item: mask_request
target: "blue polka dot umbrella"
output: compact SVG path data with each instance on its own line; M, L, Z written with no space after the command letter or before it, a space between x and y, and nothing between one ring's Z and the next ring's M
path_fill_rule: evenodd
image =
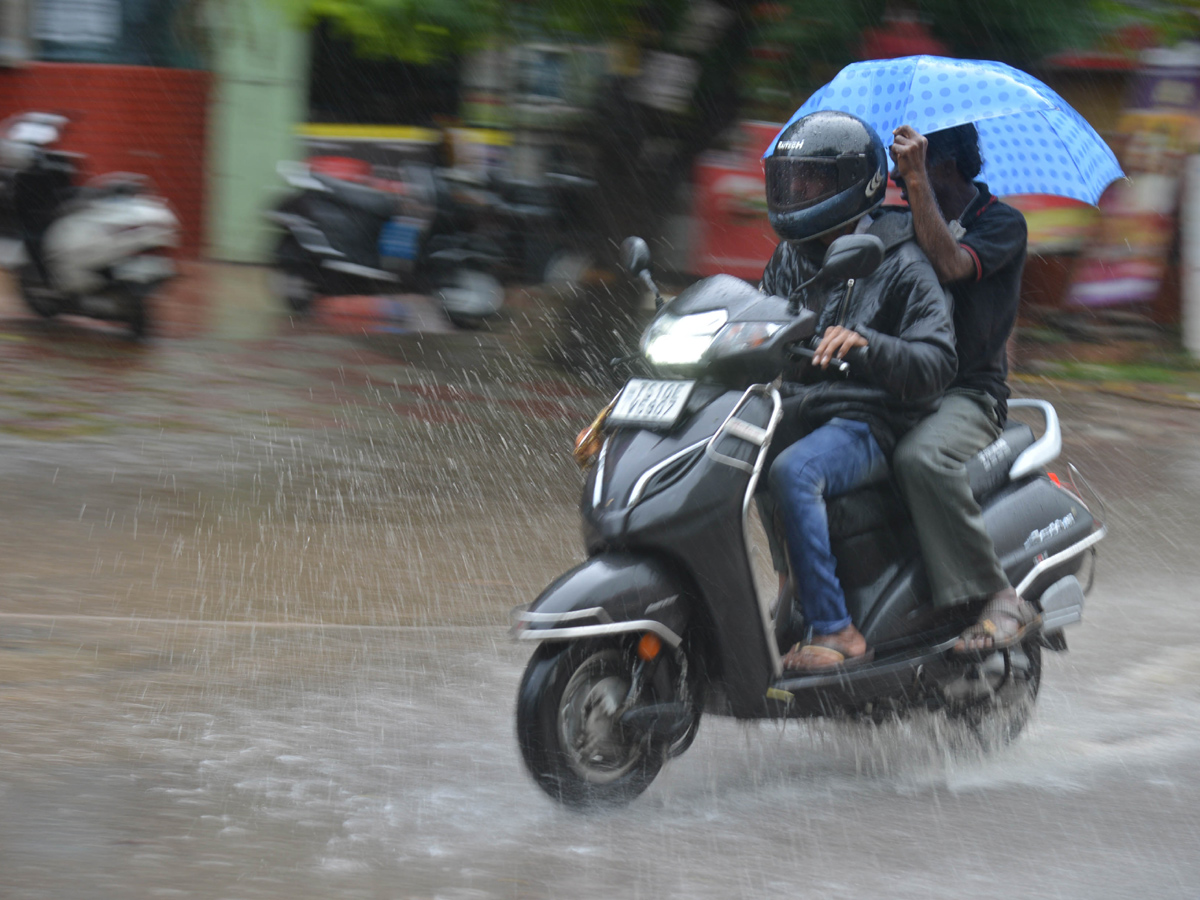
M846 66L833 80L814 93L789 120L788 125L811 112L835 109L857 115L872 125L889 147L894 129L905 123L925 134L972 121L978 129L984 166L981 176L995 195L1044 194L1063 196L1095 204L1107 186L1123 174L1112 151L1090 125L1053 90L1026 73L1000 62L954 59L932 56L915 56L897 59L865 61ZM765 154L773 152L778 135Z

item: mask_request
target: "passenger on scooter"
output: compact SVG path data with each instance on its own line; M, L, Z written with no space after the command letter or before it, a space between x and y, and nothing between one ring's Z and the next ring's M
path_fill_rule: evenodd
M1022 272L1026 256L1027 228L1021 213L991 196L985 183L975 180L982 168L976 126L968 124L923 136L905 124L896 130L890 153L896 165L893 176L911 207L916 239L953 297L958 372L937 412L912 429L897 446L893 466L895 478L912 515L936 606L944 608L987 598L978 622L965 631L954 649L963 652L1016 645L1038 620L1038 611L1015 592L1003 570L969 483L965 462L1000 436L1007 418L1007 343L1016 319Z
M805 386L790 386L775 446L786 447L770 467L769 486L781 509L789 561L797 583L799 602L811 636L784 655L784 670L810 672L870 659L866 642L849 617L831 546L824 502L882 476L898 437L933 411L956 369L951 311L935 272L913 238L911 215L898 211L876 212L886 193L887 156L880 139L869 125L851 114L820 111L798 120L782 132L765 166L769 220L782 240L766 267L760 287L766 292L796 299L819 314L817 334L821 336ZM818 270L828 245L839 235L860 231L880 237L886 250L876 272L854 284L800 290L799 285ZM849 378L824 378L834 357L850 362Z

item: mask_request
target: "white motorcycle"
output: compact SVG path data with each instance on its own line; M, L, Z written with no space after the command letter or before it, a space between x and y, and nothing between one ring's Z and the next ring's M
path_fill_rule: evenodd
M0 243L0 263L16 275L23 298L37 314L48 317L63 313L127 322L135 338L144 335L148 325L147 298L178 271L166 251L179 245L180 223L165 199L152 193L146 177L121 172L103 175L76 186L79 155L51 149L59 140L69 120L57 115L29 111L0 122L0 165L6 177L15 239Z

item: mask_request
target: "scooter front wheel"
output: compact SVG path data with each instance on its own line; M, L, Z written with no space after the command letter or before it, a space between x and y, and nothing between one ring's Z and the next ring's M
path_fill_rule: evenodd
M519 690L516 714L517 737L525 764L540 787L553 798L570 807L617 805L632 801L654 780L665 760L668 748L618 721L629 692L636 658L631 646L619 641L582 641L542 644L529 662Z

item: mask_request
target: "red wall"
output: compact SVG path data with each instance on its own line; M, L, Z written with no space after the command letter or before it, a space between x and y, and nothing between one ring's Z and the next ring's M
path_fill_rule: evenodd
M87 154L83 174L90 176L115 170L148 175L171 203L182 223L182 256L197 257L203 244L207 108L210 74L193 70L69 63L35 63L23 68L0 69L0 118L25 110L64 114L72 120L65 132L61 149Z

